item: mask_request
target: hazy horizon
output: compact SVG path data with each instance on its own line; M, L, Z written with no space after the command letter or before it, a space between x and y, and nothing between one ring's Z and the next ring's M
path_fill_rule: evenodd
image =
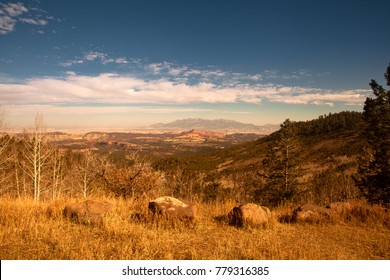
M108 126L106 127L102 126L98 127L78 126L63 126L58 127L48 126L45 119L43 119L45 126L45 130L49 132L85 132L122 132L129 131L140 132L144 131L146 132L157 131L161 131L176 130L179 128L165 128L153 127L154 125L165 124L169 124L178 121L196 120L215 121L232 121L237 122L241 124L248 125L255 125L260 127L273 126L279 126L280 123L255 124L247 122L242 122L234 120L228 119L217 119L195 118L186 118L184 119L178 119L171 122L166 122L154 123L146 126L132 127L119 127ZM29 131L34 129L33 121L28 127L12 127L6 123L6 130L17 133L22 132L25 130ZM188 130L193 129L193 127L189 125Z

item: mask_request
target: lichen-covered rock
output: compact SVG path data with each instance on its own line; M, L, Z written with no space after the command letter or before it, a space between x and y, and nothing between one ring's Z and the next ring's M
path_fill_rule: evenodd
M237 227L256 226L260 226L268 224L271 218L271 214L270 210L266 207L262 206L252 203L248 203L233 208L229 215L228 214L229 220L229 224Z
M195 204L188 203L176 198L167 196L162 196L164 197L159 197L154 200L149 202L148 209L154 216L159 217L170 218L182 220L189 220L194 221L197 217L197 208Z

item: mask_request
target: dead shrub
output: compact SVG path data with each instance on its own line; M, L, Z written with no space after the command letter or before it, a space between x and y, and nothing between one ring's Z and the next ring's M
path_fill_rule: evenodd
M378 205L368 205L362 202L354 202L352 205L349 217L348 217L352 222L359 223L363 223L369 225L380 225L384 226L388 228L390 227L390 213L384 208Z

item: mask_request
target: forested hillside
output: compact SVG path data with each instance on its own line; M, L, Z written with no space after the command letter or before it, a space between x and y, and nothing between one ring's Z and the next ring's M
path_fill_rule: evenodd
M291 171L290 177L294 177L295 192L290 201L298 203L309 200L324 204L330 201L351 199L360 196L351 176L356 172L358 155L364 144L359 135L363 128L362 114L358 112L341 112L341 113L325 115L314 120L302 122L289 122L292 130L291 138L295 142L291 154L290 162L294 161L294 171ZM174 178L183 178L195 185L204 185L202 194L205 199L226 199L232 196L241 201L251 200L268 204L273 204L268 191L264 189L267 179L271 175L266 166L266 160L272 156L268 153L274 151L282 130L255 141L221 150L207 155L170 158L163 159L153 164L155 168L169 174ZM198 184L192 182L198 180Z

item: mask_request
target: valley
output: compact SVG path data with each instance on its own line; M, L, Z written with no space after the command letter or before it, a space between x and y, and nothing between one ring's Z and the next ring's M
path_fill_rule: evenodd
M183 132L167 132L154 130L154 131L143 130L124 132L105 132L99 131L83 133L75 133L51 132L47 133L48 140L62 149L76 151L84 151L88 149L106 151L135 151L143 153L153 157L157 157L179 155L200 154L226 148L236 144L243 143L259 139L266 135L254 133L225 133L195 129L191 129ZM17 137L22 138L23 134L16 134Z

